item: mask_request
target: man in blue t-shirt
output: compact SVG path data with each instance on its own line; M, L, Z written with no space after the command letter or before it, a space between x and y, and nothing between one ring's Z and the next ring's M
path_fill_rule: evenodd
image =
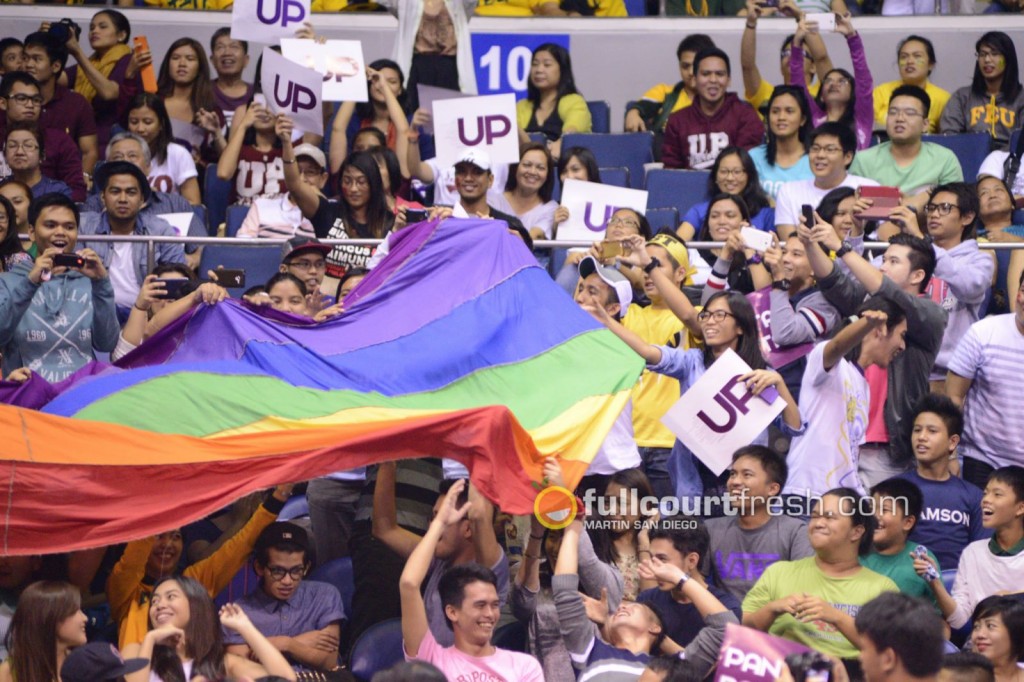
M956 460L956 453L963 427L963 413L948 397L936 394L926 394L919 403L915 413L911 438L911 447L916 460L916 468L898 476L917 485L924 497L924 507L910 536L910 540L925 546L934 553L942 568L957 568L962 550L971 542L991 537L991 531L983 528L980 505L983 491L955 475L950 471Z

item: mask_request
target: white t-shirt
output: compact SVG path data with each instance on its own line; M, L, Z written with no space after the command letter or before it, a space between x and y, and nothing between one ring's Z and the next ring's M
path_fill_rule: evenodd
M993 151L984 160L979 169L977 177L979 179L983 176L992 176L1001 179L1005 179L1005 165L1006 161L1009 156L1009 152L1005 151ZM1019 196L1024 195L1024 162L1017 173L1012 191L1015 196Z
M775 225L791 225L796 226L800 224L801 206L807 204L817 209L822 199L833 189L822 189L816 186L814 179L809 179L784 183L780 187L776 201L775 218ZM856 189L861 186L878 186L879 182L859 176L847 174L844 179L837 187L847 187Z
M197 177L198 175L192 156L184 147L176 143L169 143L167 150L166 159L160 165L153 161L148 179L153 190L172 194L180 194L180 186L189 179Z
M511 215L515 215L520 219L528 231L537 228L543 231L545 239L552 239L554 228L554 214L558 207L558 203L552 200L541 204L519 215L515 212L503 192L490 204L497 210Z
M587 475L599 474L610 475L626 469L640 467L641 460L634 436L632 413L632 400L629 400L624 408L615 421L600 448L586 471Z
M455 171L454 166L441 167L435 157L424 162L431 167L434 177L434 205L451 206L458 204L460 200L455 184ZM491 187L488 191L488 203L493 206L497 198L502 195L508 176L508 164L496 164L492 169L494 179Z
M302 214L299 208L289 200L289 194L285 193L276 197L270 198L261 197L254 200L236 236L242 238L290 238L298 236L313 239L315 235L313 226Z
M805 433L793 440L787 459L790 473L783 493L798 495L819 495L831 489L844 486L854 488L864 495L864 490L858 476L859 445L864 442L870 405L869 385L859 367L842 358L830 371L824 368L823 359L824 349L828 342L823 342L816 345L807 358L807 366L802 380L799 406L801 415L807 426Z
M114 243L112 256L110 265L108 269L109 277L115 293L115 303L125 307L131 307L137 299L140 289L136 276L133 258L133 243Z

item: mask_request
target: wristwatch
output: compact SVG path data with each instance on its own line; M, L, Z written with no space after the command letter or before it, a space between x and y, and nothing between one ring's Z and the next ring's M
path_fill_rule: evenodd
M772 284L772 289L780 290L787 293L791 286L791 283L789 279L781 279L783 280L774 281Z
M848 240L843 240L839 249L835 253L837 258L841 258L853 250L853 246Z
M746 260L747 265L761 264L764 261L760 253L755 253L753 256Z
M690 578L687 574L684 573L681 578L676 585L676 589L681 590L685 584Z
M643 270L646 274L650 274L657 268L661 266L661 261L657 258L652 256L650 263L643 268Z

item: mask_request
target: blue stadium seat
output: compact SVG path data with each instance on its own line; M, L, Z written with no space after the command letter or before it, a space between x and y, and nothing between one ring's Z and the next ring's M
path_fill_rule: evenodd
M249 210L250 206L236 205L232 205L227 208L225 235L227 237L235 237L237 234Z
M547 139L543 133L537 132L527 134L532 143L541 144L547 144Z
M957 569L945 569L941 571L941 576L943 584L948 592L952 593L953 584L955 580L957 572Z
M492 637L492 644L496 647L507 650L525 653L527 652L527 632L522 623L516 621L505 624L496 629Z
M350 619L352 612L352 599L354 591L354 583L352 561L350 557L342 557L328 562L319 566L310 574L309 579L327 583L334 585L340 591L346 615Z
M668 229L674 232L680 223L678 210L674 208L662 208L648 209L645 215L650 225L652 233L656 233L663 229Z
M625 0L625 4L628 16L646 16L645 0Z
M961 133L948 135L923 135L923 141L936 143L953 151L959 160L962 168L965 181L973 182L982 163L989 152L991 137L986 133Z
M198 272L204 275L209 270L214 270L218 266L243 269L246 274L246 288L263 284L278 272L281 259L281 246L206 245L203 252ZM234 288L228 291L234 296L240 296L244 289ZM256 240L239 240L243 242Z
M626 188L630 188L630 173L628 168L624 167L610 168L599 168L601 183L603 184Z
M207 210L208 219L207 226L210 235L216 236L220 224L225 222L229 198L231 190L231 181L219 179L215 172L206 172L204 180L203 200Z
M357 640L352 648L349 667L353 675L359 679L367 682L378 672L386 669L404 660L401 626L401 618L393 618L371 626Z
M208 225L207 210L204 205L200 204L201 205L193 206L193 212L200 221L203 226L207 228L207 232L209 230Z
M592 120L592 133L610 133L610 105L605 101L586 101L591 114Z
M678 170L656 169L649 172L646 179L646 186L648 193L648 208L675 208L681 213L685 213L690 207L707 199L707 184L710 172L706 170Z
M649 132L637 133L588 134L568 133L562 137L562 149L577 146L588 148L594 153L600 167L625 167L629 169L631 187L642 190L644 183L644 164L653 162L653 134Z
M281 511L278 515L278 521L291 521L298 518L309 516L309 505L306 495L292 495L285 503Z

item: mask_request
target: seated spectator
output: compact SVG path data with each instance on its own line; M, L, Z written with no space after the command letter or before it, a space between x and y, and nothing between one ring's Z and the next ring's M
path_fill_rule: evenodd
M699 249L698 253L706 264L711 266L711 271L703 288L702 301L723 290L732 290L745 294L756 291L750 267L759 259L753 250L747 249L739 233L744 226L751 226L746 201L734 194L719 194L712 199L698 236L698 241L724 242L724 247L708 249Z
M59 679L63 682L120 682L124 676L137 671L148 664L147 659L140 658L124 659L118 651L108 643L98 641L85 644L74 649L69 653L60 669Z
M13 218L9 225L9 229L14 235L27 234L30 226L29 219L30 206L33 199L30 188L26 185L11 178L0 181L0 195L9 201L14 210ZM30 248L35 248L33 243Z
M110 605L112 618L118 625L120 648L128 655L126 644L140 644L147 636L147 623L157 605L154 599L154 584L160 579L178 574L183 547L182 535L178 528L154 536L129 542L118 562L111 571L106 584L106 592ZM280 485L259 507L246 525L207 558L185 568L181 573L184 579L196 580L210 598L223 590L243 565L261 531L273 522L291 494L292 485Z
M826 299L845 317L855 313L867 295L879 294L899 307L907 320L906 347L883 373L880 368L866 370L872 405L857 467L864 488L910 469L913 464L909 434L917 404L929 390L928 378L941 344L947 313L931 299L921 297L935 269L935 252L926 241L904 234L891 237L878 269L854 251L852 243L840 241L834 228L826 223L816 222L813 230L800 229L813 272ZM842 270L826 256L826 250L835 252L837 261L842 261ZM811 248L813 242L825 248Z
M804 13L795 2L787 1L770 7L758 0L747 0L745 10L745 26L740 45L740 57L744 86L744 97L760 114L764 115L763 107L770 97L775 86L763 78L757 64L756 33L758 19L763 15L782 13L795 15L799 22ZM815 94L819 92L820 84L814 80L819 67L823 71L832 67L823 40L815 33L809 33L805 30L800 37L808 41L808 50L806 56L801 56L806 62L801 73L801 81L794 81L789 64L794 44L794 34L785 38L780 49L780 73L784 85L792 85L799 90L801 82Z
M315 231L312 224L302 213L291 194L286 191L276 197L255 197L236 235L241 238L284 238L299 237L313 239ZM294 148L295 160L300 180L318 192L323 190L329 178L326 168L326 158L320 149L310 144L304 143Z
M963 173L956 155L950 150L935 143L921 141L931 103L925 91L915 86L902 86L893 91L887 115L886 129L889 140L859 153L851 166L851 172L867 177L885 186L896 186L907 196L903 203L920 207L926 199L925 191L936 185L963 181Z
M72 649L86 644L86 616L81 609L81 595L75 587L65 582L39 581L26 587L18 600L18 607L11 620L6 639L10 655L0 666L0 681L9 682L16 680L61 680L58 672Z
M572 17L587 16L618 17L624 17L628 16L623 0L536 0L536 6L535 13L542 16L568 16Z
M270 277L265 286L270 302L270 306L275 310L305 317L311 317L307 300L309 292L304 282L296 276L286 272L280 272Z
M855 617L855 627L859 636L860 660L865 679L869 682L911 682L915 680L935 680L941 666L945 638L941 619L922 602L902 594L884 593L862 606Z
M1020 676L1021 667L1019 662L1024 661L1024 602L1017 598L1002 596L990 596L979 602L972 615L973 629L971 635L971 642L975 650L992 663L995 682L1015 682Z
M105 162L98 173L97 184L104 207L103 213L85 213L82 217L81 234L86 235L139 235L172 236L176 234L171 225L157 216L142 214L141 209L151 196L151 191L145 175L136 165L126 161ZM94 251L108 271L121 318L126 319L130 308L136 300L142 283L149 271L146 243L110 242L96 242ZM155 243L154 264L183 263L185 259L183 245L175 243Z
M726 488L732 508L738 510L738 514L709 519L705 522L710 536L709 555L717 570L718 579L731 596L742 601L767 567L778 561L793 561L813 555L807 536L806 523L798 518L770 511L771 500L778 497L786 484L788 469L785 459L765 446L751 445L739 449L733 455Z
M831 486L864 490L858 475L858 448L863 443L871 405L871 396L865 370L872 365L886 370L894 358L904 350L908 322L905 312L893 302L881 296L875 296L863 303L832 339L818 344L808 356L801 389L800 413L808 425L804 434L793 440L787 459L790 466L790 476L784 490L786 494L807 497L820 495Z
M165 577L154 586L148 619L149 629L141 643L130 643L123 647L125 657L149 659L149 664L134 673L125 676L126 682L169 682L193 674L214 680L221 676L258 678L273 675L295 682L297 676L284 657L253 624L239 605L228 603L220 609L219 618L205 585L195 579L186 577ZM221 634L222 627L235 633L243 639L252 653L252 660L226 651Z
M163 101L171 122L177 122L178 129L171 132L173 139L191 145L193 159L199 165L204 166L215 161L227 145L222 130L225 124L225 119L213 95L213 90L210 80L210 68L205 51L200 43L192 38L184 37L174 41L168 49L157 73L157 94Z
M178 143L172 141L174 137L169 116L161 98L156 95L145 93L135 97L128 106L128 130L142 138L149 146L152 162L148 179L153 190L170 194L180 194L194 206L201 203L196 165L188 151Z
M228 200L230 204L251 205L256 198L274 198L284 192L284 175L280 141L275 132L275 117L265 105L254 101L238 109L234 117L228 142L217 163L217 175L220 180L232 180L232 188Z
M1024 225L1014 224L1015 204L1010 188L1002 179L984 174L978 180L975 186L979 202L978 229L977 233L979 242L1024 242ZM1024 252L1017 250L997 250L992 253L996 260L996 273L991 295L986 314L1004 314L1010 311L1011 304L1016 297L1018 280L1024 269Z
M55 128L39 125L42 108L42 97L37 81L26 72L8 72L0 82L0 110L6 114L6 121L1 126L0 135L5 137L6 126L18 123L35 124L42 132L47 155L41 162L41 170L43 175L63 182L71 188L73 201L85 201L86 187L82 165L82 155L76 144L67 133ZM0 163L0 175L10 174L5 163Z
M83 171L91 175L98 159L97 129L93 111L89 103L82 95L59 84L68 58L68 48L52 35L44 32L36 32L27 36L24 41L25 71L35 78L39 86L42 99L42 112L39 119L40 129L53 128L64 132L74 140L81 154Z
M859 198L857 190L846 187L838 187L827 194L821 201L816 210L825 222L832 225L837 237L841 241L848 241L857 253L863 252L864 232L864 221L856 217L861 205L867 206L866 201Z
M253 567L260 579L259 586L236 603L246 614L259 632L289 660L297 671L308 670L330 671L337 668L340 622L346 618L339 590L331 584L305 579L310 564L308 536L303 528L288 522L276 522L266 527L256 540L253 556ZM224 632L226 652L248 659L253 652L238 633Z
M592 151L585 147L573 147L563 151L562 157L558 160L557 167L561 191L564 191L565 180L570 179L601 184L601 178L597 160ZM570 294L575 290L576 280L576 270L580 261L587 255L587 248L573 248L564 253L565 259L556 279ZM559 225L570 219L570 212L560 203L554 214L554 233L556 236Z
M1014 155L1009 151L996 150L989 153L979 168L977 178L980 179L987 175L1003 180L1011 190L1012 195L1016 198L1024 196L1024 172L1020 172L1020 155L1014 150Z
M937 603L928 583L913 569L917 551L923 551L938 565L938 561L931 549L908 539L922 514L924 503L922 491L913 483L905 478L895 477L878 483L871 489L876 519L872 550L868 555L861 558L862 565L893 580L897 585L901 593L930 602L939 613Z
M43 175L41 169L41 163L45 156L44 137L33 123L14 123L9 126L5 137L4 152L13 179L30 187L34 199L50 193L62 194L70 199L73 192L65 183Z
M810 165L814 178L783 183L776 198L775 229L780 239L787 239L800 223L801 207L805 205L817 206L829 192L839 187L857 188L864 185L878 185L874 180L848 173L856 153L856 137L850 128L839 123L829 121L815 128L808 136Z
M915 468L898 476L916 485L923 495L924 505L910 534L910 540L923 545L933 552L940 566L951 569L958 565L963 549L972 542L990 537L991 531L984 528L981 508L982 490L953 473L963 427L963 415L959 408L947 397L935 394L926 394L915 409L911 442L916 464Z
M297 236L289 240L284 246L282 260L278 270L282 273L288 273L303 281L309 296L307 302L308 306L314 313L335 303L334 298L320 292L326 271L326 258L333 248L323 244L314 237Z
M435 516L423 538L412 543L400 582L403 646L407 660L417 659L435 664L449 678L486 676L540 682L544 679L540 665L532 656L496 648L490 643L500 615L501 592L507 592L507 572L503 587L494 571L471 560L443 568L438 565L436 557L452 540L452 531L464 523L474 504L468 501L458 504L467 493L465 480L457 480L435 506ZM453 644L446 646L437 640L436 618L439 614L443 617ZM437 600L444 612L431 614L430 603ZM484 524L490 525L489 517Z
M340 302L369 274L368 270L357 268L351 268L339 281L336 299Z
M696 518L670 518L665 522L653 525L649 532L651 549L649 553L650 563L674 567L681 570L691 581L695 581L737 617L737 622L742 616L740 602L736 597L708 580L700 569L708 562L710 540L708 527ZM687 647L704 627L704 616L693 601L685 595L677 583L658 582L657 587L645 590L637 596L636 601L645 604L652 604L662 617L665 635L679 646ZM671 525L673 521L687 521L689 525Z
M857 559L870 551L875 523L874 517L863 512L859 494L851 488L837 488L827 492L813 504L808 527L808 536L815 555L795 561L779 561L769 566L748 593L743 603L743 624L800 643L817 651L849 660L858 656L857 644L861 639L854 621L859 611L874 598L888 591L897 591L896 585L889 579L861 566Z
M938 678L939 682L995 682L994 666L991 661L979 653L965 651L946 655L942 659L942 667Z
M939 129L941 133L985 132L991 135L993 148L1005 150L1009 145L1011 133L1020 125L1021 117L1024 113L1024 89L1020 83L1017 54L1013 40L1003 31L991 31L984 34L975 44L976 61L972 83L955 91L943 111Z
M447 494L459 481L446 481L434 506L435 520L441 518L443 508L461 512L460 517L452 516L438 529L431 528L424 537L429 537L432 530L447 530L439 544L431 543L433 559L430 563L426 586L423 592L426 602L426 614L433 640L443 647L453 646L454 642L451 628L447 625L446 607L438 590L446 572L453 567L476 563L493 571L497 578L497 591L502 602L508 597L509 569L505 553L495 538L491 504L470 485L467 494L464 483L458 486L461 495L456 503L455 497ZM407 561L417 547L424 547L428 542L414 533L398 526L395 505L395 463L380 464L374 494L372 524L373 536ZM405 589L403 580L402 599L403 615L406 607ZM423 576L417 580L415 590L419 591ZM448 527L457 522L457 532Z
M231 126L235 111L251 101L255 89L254 84L243 80L242 75L249 63L248 42L231 38L231 27L221 27L214 32L210 42L210 63L217 75L211 82L211 86L213 97L225 118L227 125Z
M1024 433L1024 409L1016 398L1017 388L1012 379L1017 358L1024 347L1024 287L1019 286L1015 302L1016 312L988 317L972 324L959 343L950 361L946 384L948 396L964 410L964 432L959 451L963 459L963 479L980 486L986 484L991 473L999 467L1024 464Z
M522 146L520 154L520 162L510 166L504 192L495 198L495 207L498 211L513 215L520 220L527 229L533 239L552 239L554 234L554 214L559 205L552 200L555 169L554 161L545 144L529 143Z
M16 210L8 199L0 193L0 272L8 272L18 263L30 264L33 259L24 250L18 235L18 224Z
M931 41L919 35L910 35L897 43L897 57L900 79L878 85L873 92L873 99L875 122L881 128L888 130L887 120L893 94L896 89L909 85L923 89L927 94L930 104L925 113L923 132L934 133L940 130L940 121L942 113L950 97L950 93L933 84L929 79L936 65L935 51Z
M110 352L116 344L119 327L117 321L113 288L106 269L97 254L90 248L78 249L77 254L86 261L78 268L55 267L53 263L54 255L76 253L79 226L79 210L71 200L61 194L49 194L37 199L31 207L29 235L37 248L38 255L33 263L22 262L14 265L11 271L0 275L0 343L4 373L27 366L51 383L61 381L95 358L94 351ZM61 301L55 308L51 301Z
M950 596L940 579L929 581L944 615L952 628L960 628L968 623L982 600L995 594L1016 594L1021 592L1020 574L1024 565L1024 467L1014 465L997 469L990 475L981 503L983 525L994 532L990 540L979 540L971 543L963 550ZM919 573L923 574L928 564L920 560L914 564Z
M822 86L815 94L807 87L803 87L810 108L812 125L817 126L826 121L836 121L851 128L856 134L858 150L866 149L872 144L873 118L873 80L868 66L863 42L853 25L849 14L837 14L836 19L836 31L845 37L853 64L855 76L843 69L831 69L822 76ZM802 84L806 82L803 73L806 69L806 60L803 56L802 43L816 34L807 30L806 22L796 32L789 65L792 83Z
M749 149L761 143L765 127L752 107L727 90L730 82L730 65L728 55L717 48L707 48L699 52L694 62L696 97L692 105L671 115L666 126L662 150L662 159L666 168L686 168L697 169L710 168L722 150L731 145Z
M774 228L775 214L766 190L762 189L761 177L752 153L735 146L729 146L721 150L711 167L708 179L708 201L695 204L687 210L677 231L678 236L685 241L693 240L706 222L709 208L711 203L710 198L725 194L742 196L751 225L763 231L770 231Z
M660 652L678 653L682 647L666 638L665 620L654 605L624 601L610 618L603 631L607 641L600 636L597 627L589 621L578 591L578 538L584 531L580 520L576 519L565 529L552 580L552 586L562 634L575 666L586 680L613 672L639 676L652 656ZM691 601L703 618L705 625L686 648L686 658L697 664L700 676L707 673L714 664L726 624L733 622L735 617L700 581L693 579L680 567L651 557L640 566L645 579L654 581L668 589L676 589L684 599Z
M793 86L777 86L766 102L766 143L749 150L764 192L774 200L783 183L813 178L806 150L807 137L811 128L810 111L803 91Z
M342 102L333 121L329 154L332 175L337 173L342 163L350 153L363 150L354 148L358 131L366 129L375 129L385 136L385 145L398 153L397 141L401 131L407 129L406 99L410 95L405 90L403 73L399 65L388 59L378 59L367 67L367 76L370 101L365 103ZM350 136L353 146L349 148Z
M807 355L811 350L810 345L828 337L841 320L838 312L825 298L818 288L807 253L807 246L793 233L788 239L773 246L765 252L761 263L749 265L756 289L770 288L770 303L768 325L769 337L763 339L771 350L779 352L778 369L794 398L799 402Z
M574 79L570 54L566 48L553 43L545 43L534 49L527 86L527 97L517 102L517 118L520 142L525 145L530 142L528 133L542 133L546 139L552 158L560 158L561 137L566 133L589 133L592 129L591 114L585 100L577 91Z
M109 141L113 127L119 123L119 102L128 99L127 92L121 92L127 81L133 81L136 74L130 71L134 51L128 43L131 36L131 27L127 17L119 11L107 8L94 14L89 23L88 37L92 55L87 55L73 32L67 43L67 48L76 63L65 69L68 85L89 102L94 113L97 132L97 151L101 156ZM128 85L136 91L141 91L141 83L133 82Z
M695 97L695 85L694 60L697 53L706 48L714 47L714 43L710 37L704 34L691 34L682 40L677 47L676 56L681 80L673 86L665 83L656 85L649 90L627 110L624 125L625 132L653 131L655 137L654 150L660 161L661 141L669 116L677 111L690 105Z
M17 38L11 37L6 37L0 40L0 75L15 71L21 71L24 67L24 46L22 41Z

